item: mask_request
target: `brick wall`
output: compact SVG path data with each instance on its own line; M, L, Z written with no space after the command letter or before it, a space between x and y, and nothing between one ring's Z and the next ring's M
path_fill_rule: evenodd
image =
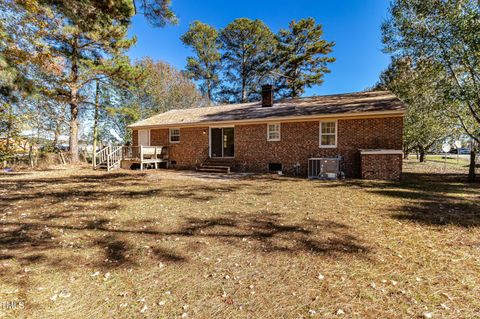
M208 134L209 130L208 127L198 127L193 128L180 128L180 142L176 143L169 143L169 129L150 129L150 145L155 146L167 146L169 150L169 159L176 162L175 167L178 168L193 168L203 162L208 156L209 139ZM135 129L133 132L133 145L138 145L138 133Z
M281 123L281 141L276 142L266 141L267 128L266 124L243 125L235 127L235 159L240 169L248 171L258 171L263 172L268 171L268 163L281 163L284 172L293 173L295 164L300 163L300 174L307 175L308 157L333 157L339 155L343 157L343 169L348 177L360 177L360 156L359 149L375 149L380 148L402 150L403 122L402 117L394 117L390 118L338 120L337 148L319 148L319 121L286 123Z
M397 180L401 178L402 166L402 154L361 154L361 175L362 179L368 179L391 180Z
M132 133L132 145L136 145L134 146L138 145L138 130L133 130Z
M281 123L281 141L267 141L267 124L235 125L235 162L237 170L255 172L267 172L269 163L281 163L285 173L293 173L295 164L300 163L300 173L306 176L309 157L331 157L339 155L343 156L343 169L348 177L361 177L361 165L359 149L392 149L401 150L403 141L403 119L399 117L386 118L352 119L338 120L337 148L319 148L319 121ZM204 161L208 157L209 136L209 130L207 126L197 128L180 128L180 143L173 144L168 142L168 129L151 129L151 145L170 146L170 159L176 161L179 168L192 168ZM138 142L136 130L133 134L134 146Z

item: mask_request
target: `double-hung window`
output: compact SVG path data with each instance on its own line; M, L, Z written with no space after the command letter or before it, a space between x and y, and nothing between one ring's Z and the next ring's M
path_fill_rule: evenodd
M170 143L179 143L180 141L180 129L178 128L170 128L169 131L169 139Z
M267 124L267 141L280 141L280 125L279 123L276 123L272 124Z
M320 145L318 145L322 148L336 148L337 146L337 122L335 121L321 121L320 124Z

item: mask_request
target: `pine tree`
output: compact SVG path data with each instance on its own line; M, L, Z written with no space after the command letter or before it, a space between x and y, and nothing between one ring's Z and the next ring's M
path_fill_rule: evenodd
M41 3L54 7L65 16L73 20L83 20L88 21L104 19L107 16L122 21L122 23L128 23L131 17L136 13L143 14L147 21L153 25L161 28L167 24L173 24L177 23L177 18L171 8L171 0L121 0L107 1L85 0L42 0ZM90 10L81 10L89 7Z
M223 70L227 84L223 89L223 99L233 102L246 102L252 100L257 99L261 82L269 73L271 69L271 58L275 51L276 43L275 36L267 26L260 20L252 20L245 18L235 19L220 32L220 36L223 52L222 60L223 64Z
M323 80L324 74L330 72L326 65L335 61L333 57L328 56L335 44L322 39L323 33L322 25L316 23L313 18L307 18L297 21L292 21L289 26L289 29L281 29L277 36L278 44L278 50L275 61L276 68L281 75L276 86L282 96L291 97L297 97L303 94L306 87L322 84Z
M92 18L86 16L81 12L89 12L94 9L89 2L77 2L68 16L47 5L42 5L35 1L30 1L24 5L25 10L17 13L24 18L23 24L37 31L37 36L39 40L33 43L33 53L29 61L32 69L43 74L41 82L37 84L45 95L55 99L60 103L66 103L70 106L69 118L70 134L69 143L72 162L78 162L78 136L80 111L89 103L89 89L92 83L104 77L121 78L135 78L136 72L131 67L128 60L123 54L136 40L126 38L128 25L123 14L116 18L106 14L99 14ZM23 47L17 46L17 51L32 52L32 44L27 44ZM74 18L70 18L75 12L79 14Z
M220 62L221 55L219 51L219 44L218 39L219 35L216 29L199 21L196 21L191 24L189 29L181 38L182 42L193 49L195 56L193 57L188 57L187 60L186 72L189 77L197 81L201 81L200 88L202 93L206 95L210 101L212 101L214 92L219 85L219 73L221 65Z
M31 80L28 79L22 71L22 66L28 59L28 55L16 51L15 38L8 24L16 21L13 17L9 17L7 12L11 4L7 3L0 3L0 161L4 161L9 156L16 152L13 146L20 137L23 121L20 110L21 102L24 97L34 92L34 87ZM28 41L34 41L32 33L27 30L23 31L24 38Z

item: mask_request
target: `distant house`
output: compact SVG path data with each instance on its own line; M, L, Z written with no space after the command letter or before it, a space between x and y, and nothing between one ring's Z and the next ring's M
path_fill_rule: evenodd
M347 177L356 177L386 179L396 179L400 177L402 166L403 120L405 105L392 93L384 91L377 91L288 99L273 102L271 86L263 86L262 91L262 101L249 103L224 105L200 108L173 110L150 117L129 126L133 131L133 145L168 146L169 161L178 168L198 168L215 171L215 168L229 167L233 170L252 172L282 171L287 174L299 174L306 175L310 158L341 158L341 168Z

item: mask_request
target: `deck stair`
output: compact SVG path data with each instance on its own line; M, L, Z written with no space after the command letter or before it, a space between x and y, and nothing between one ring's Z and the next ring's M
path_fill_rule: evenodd
M197 166L197 171L201 172L220 173L228 174L231 172L232 168L234 165L234 160L232 159L220 158L209 158L203 162L198 168Z
M122 158L122 146L107 146L99 151L94 153L94 169L105 169L108 171L119 168L120 166L120 162Z

